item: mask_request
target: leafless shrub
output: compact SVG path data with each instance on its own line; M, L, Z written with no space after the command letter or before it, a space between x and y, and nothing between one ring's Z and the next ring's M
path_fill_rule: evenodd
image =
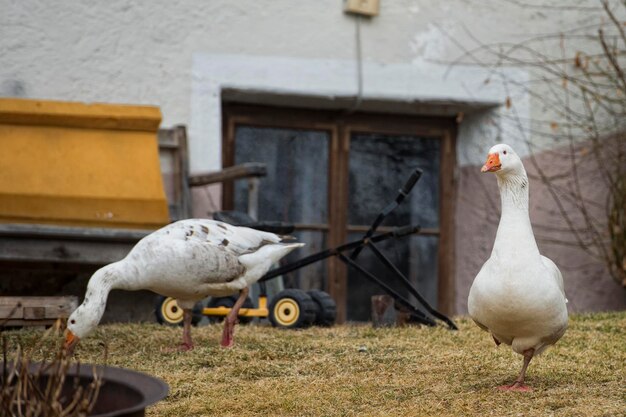
M85 386L80 384L78 375L72 375L72 369L79 370L79 364L75 363L75 369L71 358L60 344L54 352L54 356L41 362L32 362L32 352L40 351L45 341L61 332L63 327L59 319L54 327L48 330L34 347L26 351L18 344L14 349L10 350L5 336L1 335L3 359L2 366L2 374L0 380L0 415L5 416L32 417L80 417L89 415L96 401L103 380L93 368L94 379ZM0 336L2 332L4 322L0 323ZM19 308L18 304L15 309Z

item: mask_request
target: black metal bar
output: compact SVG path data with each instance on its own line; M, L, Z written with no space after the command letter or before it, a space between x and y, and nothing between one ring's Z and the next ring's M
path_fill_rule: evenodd
M454 322L446 316L435 309L423 298L419 292L405 275L381 252L373 242L368 245L373 252L385 266L392 270L395 274L405 286L407 289L420 303L430 314L446 323L451 330L458 330L458 328Z
M406 236L417 232L421 228L418 226L407 225L402 227L397 228L390 232L379 234L370 238L364 237L358 240L350 242L332 249L328 249L301 259L292 263L272 270L263 276L258 282L262 282L276 277L316 262L336 255L341 252L353 249L357 247L366 245L372 242L377 242L386 240L392 238L396 238Z
M422 169L416 168L402 188L400 189L396 198L392 203L388 204L378 216L370 228L363 237L368 238L373 235L378 227L389 214L405 199L422 175ZM362 247L356 247L350 256L352 260L356 260L362 249Z
M336 255L336 249L328 249L298 260L292 263L274 269L265 274L263 277L258 280L258 282L263 282L276 277L301 268L308 265L316 262Z
M431 326L436 326L436 322L431 319L418 309L412 305L410 301L405 298L392 288L390 287L382 281L359 265L355 261L338 252L337 256L345 263L353 267L363 274L367 278L381 287L398 302L411 311L412 314L416 316L418 320L424 324Z

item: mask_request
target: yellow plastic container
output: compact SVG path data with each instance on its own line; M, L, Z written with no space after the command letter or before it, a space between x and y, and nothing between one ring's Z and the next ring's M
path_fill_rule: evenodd
M160 169L157 135L161 114L157 107L77 103L15 99L0 99L0 223L35 223L74 226L154 229L170 222Z

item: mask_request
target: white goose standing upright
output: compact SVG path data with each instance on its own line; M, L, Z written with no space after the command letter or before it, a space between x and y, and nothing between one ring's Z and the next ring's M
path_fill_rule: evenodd
M490 149L487 161L480 171L495 173L501 197L502 212L492 253L475 278L469 293L468 304L469 314L479 327L491 333L497 345L504 343L511 346L514 351L524 356L524 362L519 376L514 383L498 388L503 390L530 391L529 387L524 384L526 370L532 358L560 339L567 328L568 316L562 276L555 263L540 254L533 233L529 216L529 189L528 178L521 160L511 147L505 144L497 144Z
M159 294L176 298L178 305L184 310L184 321L182 350L188 350L193 348L190 330L192 315L192 309L196 302L208 296L224 296L239 292L239 297L225 321L221 344L225 347L232 346L234 328L238 313L248 294L248 287L262 277L272 265L293 250L304 245L303 243L282 243L283 238L275 234L206 219L190 219L176 222L166 226L141 239L123 260L108 265L95 272L89 281L84 301L69 317L65 347L71 351L79 339L86 337L99 324L105 309L108 295L111 289L136 290L150 290Z

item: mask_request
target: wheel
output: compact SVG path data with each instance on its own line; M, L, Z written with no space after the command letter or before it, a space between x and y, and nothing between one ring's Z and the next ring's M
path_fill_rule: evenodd
M183 309L179 307L175 299L171 297L159 296L156 298L155 309L155 314L158 323L173 326L182 326L184 313ZM192 310L192 325L197 325L202 317L202 302L197 302Z
M309 290L308 294L316 304L316 316L313 324L320 326L331 326L335 323L336 317L336 304L333 298L326 292L319 290Z
M316 308L316 304L306 292L296 289L288 289L281 292L274 297L269 307L269 320L274 327L291 328L301 328L310 326L315 321Z
M239 297L236 295L231 296L223 297L212 297L207 304L207 307L211 308L218 307L223 307L232 308ZM251 317L246 317L239 315L238 317L240 324L246 324L251 322L253 318ZM252 301L248 296L241 308L255 308ZM214 323L220 322L224 320L224 316L209 316L209 320Z

